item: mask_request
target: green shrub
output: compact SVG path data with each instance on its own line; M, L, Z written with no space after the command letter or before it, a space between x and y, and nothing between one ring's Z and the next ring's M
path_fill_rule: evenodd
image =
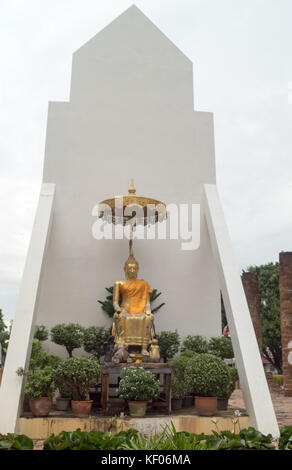
M182 351L189 350L193 351L200 354L204 353L208 353L208 340L202 336L198 335L188 335L184 340L182 344Z
M234 354L231 339L225 336L222 336L218 337L212 337L209 341L209 353L217 356L221 358L222 359L230 359L234 357Z
M86 400L90 387L97 384L100 373L100 365L98 361L89 357L82 356L77 358L69 358L63 361L57 368L54 375L55 381L59 389L65 387L69 392L69 389L73 400L80 401Z
M185 381L181 381L179 377L173 374L171 382L171 387L172 397L175 398L179 399L183 398L187 395L188 391L188 387L186 385Z
M219 397L222 389L223 389L229 384L230 377L227 364L219 358L210 354L199 354L189 360L185 370L186 376L186 380L188 383L191 390L198 396L212 397L213 396Z
M36 325L35 328L34 339L38 339L40 341L44 341L48 339L49 333L46 327L47 326L41 325Z
M110 328L92 326L84 329L83 345L85 351L93 355L95 358L100 359L100 357L104 356L106 352L106 349L111 332Z
M236 383L239 378L237 369L236 368L227 366L228 367L229 377L229 381L227 385L221 389L221 392L219 396L220 398L229 399L233 392L234 392Z
M186 349L181 352L179 357L184 358L187 360L196 356L197 354L196 352L188 349Z
M286 426L282 428L281 428L280 432L279 447L280 450L292 450L292 426Z
M32 345L32 351L30 359L29 368L29 369L33 371L42 369L48 366L52 367L54 370L57 366L62 360L60 357L48 354L47 352L42 349L41 345L40 340L36 339L34 339Z
M59 324L54 326L51 330L51 340L56 344L61 345L65 347L68 353L69 357L72 357L72 353L74 349L82 347L83 341L83 336L84 328L78 324L74 323L70 323L68 324Z
M172 392L173 396L179 398L187 395L191 392L189 383L186 379L185 373L186 367L190 359L197 354L192 351L186 350L185 352L169 360L169 364L172 368L173 372L172 383Z
M141 367L131 367L122 369L122 378L119 384L118 395L122 398L133 401L147 401L153 399L157 397L159 393L159 382L151 372L145 370Z
M18 369L18 375L27 375L27 379L26 384L24 390L25 394L32 400L42 397L53 397L56 388L54 381L54 370L48 366L43 369L38 371L32 371L30 369L27 373L22 370L24 369Z
M179 350L180 344L180 337L177 331L178 330L174 331L163 331L158 334L157 337L159 343L160 351L160 356L166 360L170 359L175 356Z

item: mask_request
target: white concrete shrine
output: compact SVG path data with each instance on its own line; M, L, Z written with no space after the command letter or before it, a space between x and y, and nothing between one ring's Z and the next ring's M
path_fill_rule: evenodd
M74 53L73 58L70 102L50 102L49 108L42 191L29 249L0 391L0 433L14 432L22 402L23 378L16 375L16 368L28 366L32 336L35 323L50 327L61 322L77 322L83 325L110 325L110 320L101 310L97 300L104 298L105 288L123 276L122 269L128 254L128 243L124 240L95 240L92 235L93 218L92 209L100 201L115 194L125 194L133 177L138 194L156 198L167 203L201 204L201 232L199 249L192 251L181 251L181 240L139 240L135 242L135 255L140 264L139 276L161 291L166 305L156 317L156 330L178 330L181 335L194 334L213 336L221 334L220 294L222 290L245 399L252 424L262 431L278 435L278 428L259 353L251 320L216 189L213 122L213 114L194 111L192 63L137 7L133 6ZM64 349L47 342L46 350L61 355Z

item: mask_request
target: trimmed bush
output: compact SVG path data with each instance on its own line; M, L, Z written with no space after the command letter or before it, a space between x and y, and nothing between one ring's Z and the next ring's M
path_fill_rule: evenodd
M32 346L32 351L30 359L29 368L30 370L34 371L38 370L43 369L48 366L53 368L54 369L57 367L62 360L60 357L48 354L47 352L42 349L41 345L40 340L34 338Z
M186 379L185 375L185 371L188 363L190 359L197 355L197 354L192 351L186 350L185 352L180 354L179 356L175 356L174 358L170 359L169 364L172 368L173 372L172 381L172 393L174 397L179 398L183 397L191 393L190 385Z
M185 376L190 388L195 394L196 396L209 397L219 397L223 390L229 384L230 378L228 367L224 361L214 355L208 354L199 354L188 361L185 372Z
M85 328L84 331L83 342L84 350L93 356L97 359L105 355L108 342L109 338L111 334L110 328L90 326L92 327Z
M70 323L68 324L59 324L54 326L51 330L51 340L56 344L61 345L65 347L68 353L69 357L72 357L72 353L74 349L82 347L83 341L83 335L84 329L81 325L74 323Z
M37 325L35 328L34 339L38 339L40 341L44 341L48 339L49 333L46 327L47 326L41 325Z
M122 378L119 384L118 395L126 400L135 401L147 401L153 399L157 397L159 393L159 382L151 372L147 371L140 367L131 367L122 369Z
M56 388L54 381L54 370L50 367L46 367L43 369L35 372L29 371L26 373L20 369L17 371L18 375L27 375L27 381L24 390L25 394L32 400L43 397L53 397Z
M198 335L188 335L184 340L182 344L182 351L189 350L193 351L199 354L206 353L208 353L208 340L202 336Z
M166 360L170 359L175 356L179 350L180 344L180 337L177 331L178 330L174 331L163 331L158 334L157 337L159 343L160 351L160 356Z
M78 401L86 401L90 387L95 385L98 383L98 379L100 375L100 365L97 360L89 357L82 356L77 358L69 358L63 361L57 368L54 375L56 384L59 389L66 389L68 394L69 390L73 400Z
M234 358L234 354L231 339L225 336L220 336L222 337L212 337L209 341L209 353L217 356L221 358L222 359L230 359Z
M227 385L223 388L222 389L219 398L229 399L233 392L234 392L236 383L239 378L237 369L233 367L229 367L228 365L229 379L229 381Z

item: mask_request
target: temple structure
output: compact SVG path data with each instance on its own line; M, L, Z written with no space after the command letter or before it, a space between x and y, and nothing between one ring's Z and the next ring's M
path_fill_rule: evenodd
M61 322L77 322L83 325L109 326L111 321L99 307L97 300L104 297L104 289L122 276L122 270L127 254L127 243L123 240L96 240L92 234L94 205L113 194L123 194L132 177L140 194L149 194L169 204L200 204L200 243L191 250L181 250L181 240L136 240L135 253L140 265L140 276L161 292L165 306L155 319L156 331L177 329L181 336L198 333L207 337L221 335L220 291L222 291L242 386L251 423L263 432L277 435L278 429L247 304L216 187L213 120L213 114L194 110L193 89L193 64L137 7L132 6L73 54L70 102L49 102L43 182L20 292L0 393L1 433L14 431L22 404L23 379L14 373L18 367L26 367L29 361L34 324L43 324L49 327ZM61 355L62 348L47 342L47 351Z

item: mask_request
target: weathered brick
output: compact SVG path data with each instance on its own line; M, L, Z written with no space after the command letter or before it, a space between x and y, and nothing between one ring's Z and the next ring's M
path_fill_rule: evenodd
M280 295L281 330L282 342L282 358L283 364L284 386L284 392L285 396L292 396L292 364L290 359L289 361L289 352L291 358L292 348L292 252L281 252L279 257L280 259L280 279L279 283Z

